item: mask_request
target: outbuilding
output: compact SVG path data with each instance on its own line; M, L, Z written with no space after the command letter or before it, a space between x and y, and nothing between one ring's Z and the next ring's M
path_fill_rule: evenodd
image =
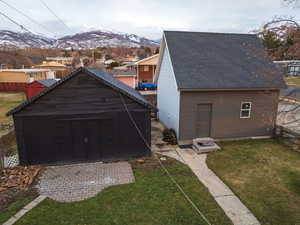
M159 60L155 80L158 86L157 93L158 118L166 127L174 130L180 143L192 143L194 139L200 138L229 139L258 137L263 138L272 136L276 121L279 95L280 90L286 87L282 74L267 55L261 42L256 35L248 34L213 33L170 31L165 31L161 43Z
M23 165L42 164L50 164L93 161L109 161L149 155L151 151L147 146L151 139L151 120L150 115L151 111L156 109L148 103L140 93L109 75L101 71L93 69L80 68L64 78L14 109L7 113L7 115L13 115L15 126L20 162Z
M54 79L48 79L46 80L40 80L34 81L28 84L26 88L26 93L27 99L28 99L38 94L45 89L49 87L58 81Z

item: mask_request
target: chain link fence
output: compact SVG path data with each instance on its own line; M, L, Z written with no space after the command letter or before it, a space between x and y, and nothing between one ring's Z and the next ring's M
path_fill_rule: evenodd
M12 168L18 165L19 165L19 157L17 151L15 133L13 129L6 134L1 136L0 139L0 168Z

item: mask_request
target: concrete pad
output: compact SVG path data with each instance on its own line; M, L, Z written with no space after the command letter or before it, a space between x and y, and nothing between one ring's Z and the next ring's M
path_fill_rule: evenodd
M126 184L134 182L134 177L132 169L128 162L104 163L96 162L98 163L92 163L76 164L60 166L49 166L40 178L37 188L39 193L59 202L69 202L80 201L94 196L107 187L122 184Z

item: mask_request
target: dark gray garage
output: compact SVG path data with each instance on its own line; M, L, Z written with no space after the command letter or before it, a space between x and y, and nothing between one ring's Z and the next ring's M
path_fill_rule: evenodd
M141 133L148 143L151 143L151 111L156 109L147 102L137 91L101 71L93 69L80 68L34 97L7 113L7 115L13 115L15 125L20 161L22 165L39 164L52 164L74 162L97 161L109 161L149 155L150 151L141 136ZM139 128L135 128L134 122ZM139 134L138 129L142 132Z

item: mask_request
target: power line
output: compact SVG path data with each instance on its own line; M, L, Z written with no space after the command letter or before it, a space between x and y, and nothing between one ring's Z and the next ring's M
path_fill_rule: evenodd
M209 225L211 225L211 223L209 221L196 205L185 192L178 182L173 178L171 174L163 164L160 160L156 154L154 154L159 163L162 168L167 174L171 180L176 186L186 199L192 206L205 222ZM119 93L119 95L126 111L130 119L137 131L139 135L149 150L151 151L151 147L147 140L145 138L141 131L137 125L132 115L128 109L128 108L121 93Z
M3 0L0 0L2 3L13 9L25 17L32 22L38 25L48 32L51 33L53 32L51 31L46 27L42 24L33 19L29 16L24 13L20 10L13 6ZM54 37L56 36L55 34Z
M55 16L70 32L73 32L71 28L59 17L58 16L53 10L51 10L49 6L42 0L39 1L49 10L51 14Z
M26 28L22 25L15 21L5 14L1 12L0 11L0 15L1 15L13 23L21 28L21 29L26 31L30 33L34 33L32 32Z

